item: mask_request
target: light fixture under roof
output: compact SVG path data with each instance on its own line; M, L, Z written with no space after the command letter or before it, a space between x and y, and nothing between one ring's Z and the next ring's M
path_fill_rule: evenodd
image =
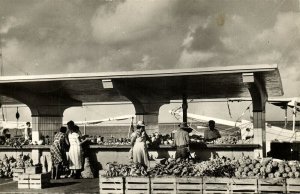
M109 88L113 88L113 84L111 79L106 79L102 80L102 82L103 88L108 89Z

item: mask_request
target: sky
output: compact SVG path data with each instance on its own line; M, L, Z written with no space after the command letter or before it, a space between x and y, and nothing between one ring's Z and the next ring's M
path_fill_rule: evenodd
M266 64L278 64L286 97L300 96L300 49L300 8L298 0L121 0L21 0L0 0L0 30L2 51L3 75L24 75L70 73L166 69L190 68L220 66ZM107 116L107 110L112 115L134 113L133 105L119 107L116 113L112 107L98 107L79 108L65 111L65 115L67 119L76 117L80 118L85 117L95 119L96 115ZM201 103L191 105L189 112L213 115L228 119L228 109L226 104L218 105ZM248 104L231 105L238 116ZM169 120L166 111L179 105L175 104L162 107L165 117L161 120ZM268 114L267 118L274 120L281 118L281 114ZM279 110L271 106L270 112ZM24 110L23 115L27 115L29 110Z

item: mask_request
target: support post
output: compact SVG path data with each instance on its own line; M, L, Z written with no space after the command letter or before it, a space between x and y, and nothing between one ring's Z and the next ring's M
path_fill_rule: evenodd
M144 121L146 125L146 129L149 134L155 132L159 132L159 127L158 123L159 111L160 107L165 104L167 104L171 101L164 98L163 98L162 94L157 94L156 92L146 88L138 83L134 82L124 82L121 80L112 80L113 84L113 87L117 89L121 95L122 95L129 99L133 104L135 108L136 114L136 121L140 121L138 120Z
M140 104L138 105L133 102L136 112L136 121L140 121L138 120L144 121L147 126L146 127L147 133L149 134L157 132L159 132L159 127L158 123L159 115L159 111L160 107L164 104L157 103L159 104L152 103L154 104Z
M182 104L183 118L182 117L183 122L187 122L187 112L188 106L187 99L186 95L183 95Z
M266 136L265 115L265 106L268 96L267 98L267 93L265 87L263 83L260 79L259 75L254 75L254 73L243 73L242 78L243 76L243 81L248 87L250 94L252 98L253 106L253 123L254 139L254 143L260 145L260 147L254 151L254 157L265 157L266 155Z

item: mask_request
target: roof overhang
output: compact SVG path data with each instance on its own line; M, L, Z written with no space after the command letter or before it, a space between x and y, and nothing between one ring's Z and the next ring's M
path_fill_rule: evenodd
M166 101L182 99L183 91L189 99L209 99L224 98L251 97L247 85L243 81L243 74L248 73L252 73L260 78L265 87L268 96L282 96L283 92L281 80L278 68L276 64L264 64L263 65L231 66L184 69L160 70L138 71L109 72L93 73L60 74L40 75L12 76L4 76L0 77L0 92L2 104L19 104L20 102L8 96L4 90L16 90L20 89L25 93L34 93L45 96L61 96L78 101L82 103L103 102L113 102L128 101L128 99L120 93L119 87L125 86L134 94L136 90L146 95L159 97L156 100ZM108 88L105 84L108 83Z

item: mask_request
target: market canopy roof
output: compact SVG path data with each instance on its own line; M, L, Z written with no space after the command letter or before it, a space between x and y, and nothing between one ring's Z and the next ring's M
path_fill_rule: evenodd
M59 74L37 75L15 76L4 76L0 77L0 86L1 104L20 104L20 102L8 94L19 91L24 95L32 93L42 96L51 96L62 97L83 103L102 102L113 102L128 101L128 98L123 95L120 89L125 90L129 90L134 96L135 92L150 96L159 96L159 100L165 101L182 99L183 90L189 99L207 99L220 98L251 97L247 86L243 81L243 73L253 73L259 77L264 85L269 96L282 96L283 92L280 75L276 64L264 64L262 65L234 66L212 67L203 68L181 69L158 70L136 71L111 72L89 73Z

